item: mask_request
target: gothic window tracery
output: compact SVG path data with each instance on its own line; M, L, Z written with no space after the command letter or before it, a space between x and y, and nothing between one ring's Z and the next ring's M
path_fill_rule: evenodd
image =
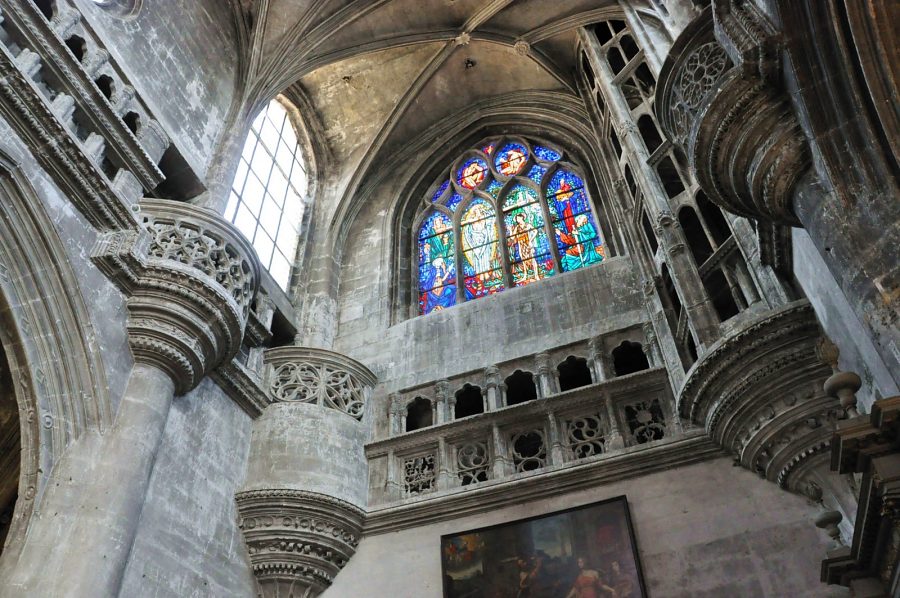
M602 262L607 256L607 249L596 221L584 180L573 165L565 162L563 151L519 138L501 138L484 141L462 155L450 169L449 177L438 182L427 195L426 206L416 225L418 314L422 315L448 308L459 303L491 295L512 287L523 286L550 276Z
M257 116L252 123L232 185L232 191L224 216L236 225L254 246L262 266L266 268L278 284L285 290L288 286L295 257L308 188L308 175L292 122L280 98L275 98Z

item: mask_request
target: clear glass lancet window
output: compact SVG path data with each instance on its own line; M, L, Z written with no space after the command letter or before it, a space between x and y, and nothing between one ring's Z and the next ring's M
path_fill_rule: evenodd
M297 246L308 187L308 176L292 122L281 100L276 97L256 117L247 136L225 214L253 244L262 266L266 268L277 283L285 290L288 286Z

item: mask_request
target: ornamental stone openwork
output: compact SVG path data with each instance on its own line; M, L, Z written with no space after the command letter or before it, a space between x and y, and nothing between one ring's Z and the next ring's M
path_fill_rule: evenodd
M364 514L362 510L344 501L316 493L289 489L265 489L238 493L235 497L240 515L240 528L243 533L258 586L260 596L267 598L304 597L318 596L327 589L355 552L361 536Z
M805 493L808 462L818 459L824 467L835 423L846 416L839 400L827 394L823 386L833 371L816 351L822 337L814 312L807 300L801 300L772 311L746 324L711 347L690 370L678 398L679 415L703 427L718 444L733 454L736 463L790 490Z
M281 347L266 351L265 360L271 367L267 385L270 396L273 401L309 403L340 411L358 420L362 419L367 401L376 383L376 377L364 365L346 356L331 351L306 347Z
M810 156L805 138L785 92L781 88L777 37L771 24L751 3L728 0L715 0L712 5L687 26L674 44L661 70L656 91L655 108L658 120L668 136L684 152L699 183L710 199L730 212L776 224L798 226L799 221L793 210L793 192L800 178L810 167Z
M111 232L100 238L93 252L94 263L127 295L129 341L136 361L154 365L169 374L175 383L177 393L182 394L197 385L207 373L236 354L240 347L252 302L259 285L259 266L254 250L239 231L213 211L186 203L156 199L146 199L141 203L140 229Z

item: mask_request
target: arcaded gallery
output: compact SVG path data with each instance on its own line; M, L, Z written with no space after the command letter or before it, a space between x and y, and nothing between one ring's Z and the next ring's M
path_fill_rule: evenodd
M0 598L900 598L900 2L896 0L0 0Z

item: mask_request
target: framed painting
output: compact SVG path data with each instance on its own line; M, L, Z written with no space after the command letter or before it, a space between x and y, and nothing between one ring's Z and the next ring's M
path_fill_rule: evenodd
M646 593L627 502L624 495L598 503L480 529L442 536L441 547L444 598L644 598Z

